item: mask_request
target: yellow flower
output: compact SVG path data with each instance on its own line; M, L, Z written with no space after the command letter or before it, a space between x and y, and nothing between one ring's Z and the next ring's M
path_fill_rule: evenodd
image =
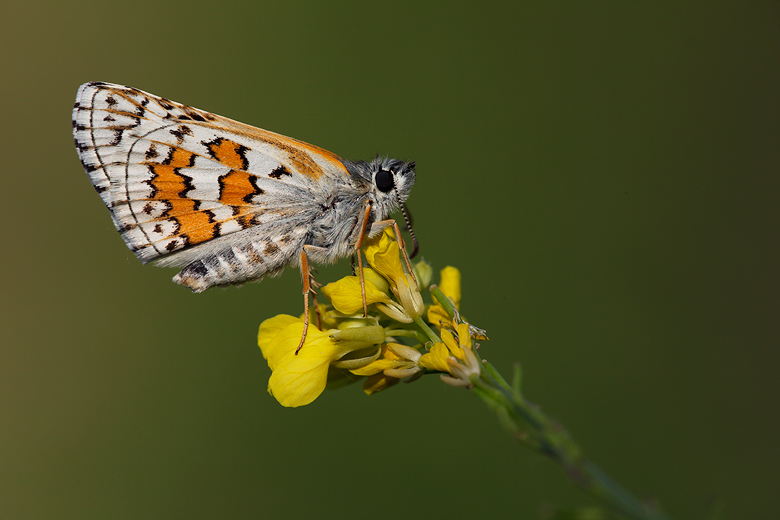
M355 276L348 276L336 282L332 282L322 288L323 294L330 299L335 309L345 315L350 316L362 313L362 295L359 278ZM384 288L389 290L389 284L372 269L364 268L364 278L366 290L366 301L367 305L375 304L378 309L392 319L404 323L411 323L412 318L407 315L402 305L395 301L385 292L378 288L379 281L372 281L375 277L384 282Z
M460 309L459 305L461 300L461 272L456 268L451 266L447 266L440 271L440 282L438 285L442 292L452 300L456 308Z
M354 315L363 311L362 293L360 285L360 280L358 276L347 276L335 282L328 284L322 288L322 292L331 302L334 308L345 315ZM386 293L379 290L375 284L367 276L369 269L364 269L364 275L366 299L367 305L378 303L391 303L391 299Z
M299 352L295 355L303 330L303 320L287 315L279 315L262 322L258 334L258 344L272 371L267 390L285 407L295 407L309 404L321 394L326 385L329 365L349 352L370 346L366 342L354 341L335 341L329 332L320 331L315 327L309 326L304 345Z
M472 387L471 377L480 375L480 363L472 348L472 340L468 323L463 323L457 325L457 337L449 330L443 329L441 333L442 343L435 343L429 352L423 355L419 360L419 365L426 368L448 373L440 375L442 380L452 386Z
M414 376L422 370L418 362L421 357L420 353L417 349L396 343L390 343L382 346L381 356L371 363L360 368L351 370L353 374L360 376L369 376L364 385L364 392L369 395L394 385L403 378Z
M353 374L361 376L367 376L382 372L401 378L410 376L415 374L419 369L417 362L421 356L420 352L416 349L403 345L395 343L389 343L382 347L382 354L380 358L373 362L365 366L358 369L350 370Z
M386 228L379 239L366 246L365 253L367 260L373 268L390 282L390 288L403 309L404 315L408 317L406 323L423 314L424 306L417 282L413 276L404 271L400 256L400 248L390 228ZM381 304L376 307L384 312Z
M449 367L447 360L451 354L451 353L444 343L435 343L430 349L430 351L422 356L419 363L425 368L442 372L449 372Z
M424 309L422 298L414 277L404 272L400 257L400 249L391 231L387 229L379 237L365 247L365 254L372 268L364 268L365 294L367 305L375 304L377 309L392 319L402 323L411 323L416 317L421 315ZM357 315L364 308L359 276L349 276L327 285L322 290L323 294L330 299L335 309L346 315ZM392 292L396 299L391 298L388 291Z
M472 349L472 338L484 338L484 332L463 322L456 310L454 318L444 309L458 309L460 302L460 272L452 266L442 269L439 289L433 293L441 300L429 309L427 319L440 328L440 337L420 319L425 310L418 280L428 286L433 268L421 262L412 268L419 278L405 270L410 267L402 261L400 247L391 230L387 228L377 237L365 244L364 252L370 266L363 269L364 287L357 276L347 276L322 288L322 293L330 302L323 302L310 310L308 331L303 345L296 354L303 330L303 318L281 315L262 322L258 334L258 343L272 371L267 390L285 407L296 407L311 403L328 387L342 386L360 377L364 378L364 393L371 394L388 388L403 380L410 382L424 375L427 370L438 371L445 382L457 386L472 386L471 379L480 373L481 364ZM433 341L430 351L423 355L421 342ZM387 341L409 341L411 346ZM442 328L442 323L453 326L457 330ZM364 301L368 315L362 315Z
M439 289L447 296L458 310L461 298L461 275L459 270L454 267L448 266L440 271L440 282L438 285ZM430 306L427 313L428 322L437 327L444 323L450 322L451 318L441 304L437 303Z
M392 282L398 274L403 274L403 268L400 257L400 249L398 243L393 234L392 229L388 226L378 238L367 244L364 249L365 255L370 265L383 276Z

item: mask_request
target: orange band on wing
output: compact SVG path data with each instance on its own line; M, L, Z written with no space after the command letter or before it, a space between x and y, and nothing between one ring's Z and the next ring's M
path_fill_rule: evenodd
M221 177L219 181L220 185L220 196L219 201L223 204L231 206L237 206L251 204L251 198L264 192L253 183L255 177L243 171L231 170L228 174Z
M187 205L181 204L181 210L190 212L175 218L180 223L180 233L186 235L188 244L196 244L214 238L215 232L216 224L212 222L210 214L189 209ZM183 200L179 202L193 202Z
M247 148L233 141L222 138L218 138L206 144L212 157L224 165L232 169L246 170L248 166L246 156Z
M178 224L176 235L185 237L188 244L196 244L214 238L216 227L209 212L197 210L195 201L184 196L188 190L192 188L190 178L182 174L177 170L192 166L195 154L179 148L175 148L167 163L150 165L154 176L149 182L154 189L152 200L159 200L167 203L169 208L158 220L174 219Z

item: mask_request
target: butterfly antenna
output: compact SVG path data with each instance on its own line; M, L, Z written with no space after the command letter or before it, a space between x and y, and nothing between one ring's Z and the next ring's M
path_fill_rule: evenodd
M406 228L412 240L413 246L413 251L410 256L410 258L414 258L417 254L419 250L419 244L417 239L413 231L412 226L412 221L411 214L408 210L404 202L401 206L402 213L404 217L406 224Z

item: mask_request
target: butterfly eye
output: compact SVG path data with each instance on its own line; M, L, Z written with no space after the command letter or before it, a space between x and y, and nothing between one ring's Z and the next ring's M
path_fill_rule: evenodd
M386 193L393 189L394 185L394 180L392 172L385 170L381 170L375 174L375 183L378 189L384 193Z

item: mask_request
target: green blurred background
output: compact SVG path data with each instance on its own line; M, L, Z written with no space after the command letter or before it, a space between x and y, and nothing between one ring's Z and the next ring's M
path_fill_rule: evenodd
M357 385L325 394L307 408L284 410L265 391L270 373L254 343L258 324L272 314L301 312L299 272L290 270L279 279L196 295L170 282L174 270L143 267L123 244L76 157L71 136L70 112L78 84L96 80L121 83L313 143L350 159L368 159L378 152L417 161L418 180L410 200L424 257L438 269L452 263L464 273L464 313L491 335L481 352L507 375L516 361L523 365L525 394L568 427L591 459L637 495L657 498L674 519L704 518L714 503L723 505L727 518L775 518L780 507L779 324L780 7L777 2L528 3L380 2L12 2L3 4L2 47L3 238L0 393L0 516L11 519L196 518L537 518L541 506L592 504L551 462L513 443L475 396L430 377L368 398ZM319 273L320 282L331 281L348 270L347 262Z

